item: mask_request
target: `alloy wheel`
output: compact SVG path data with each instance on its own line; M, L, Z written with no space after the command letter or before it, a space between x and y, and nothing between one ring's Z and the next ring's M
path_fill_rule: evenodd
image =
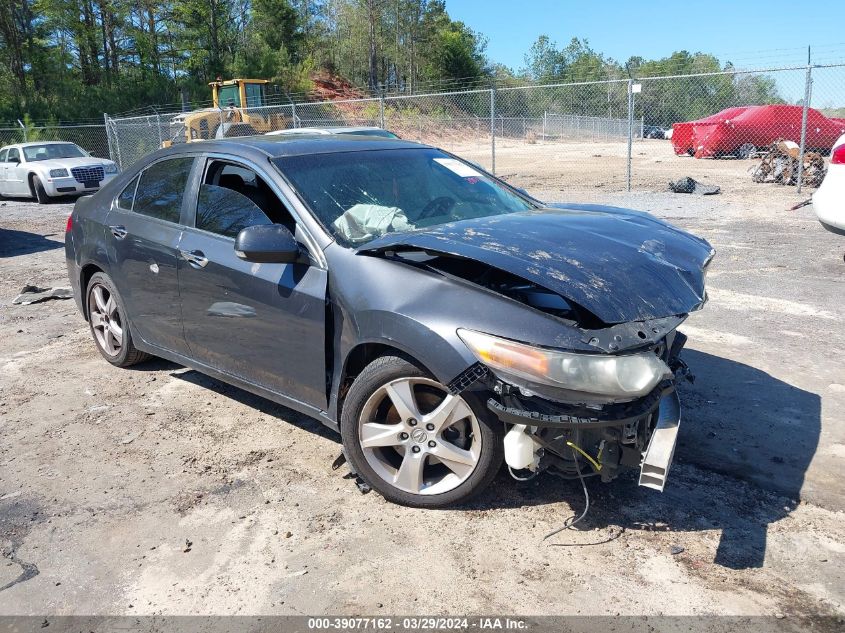
M101 284L94 284L89 291L88 305L91 325L97 343L104 352L110 356L117 356L121 351L123 344L123 323L117 303L114 297L107 287Z
M476 468L481 452L481 434L478 419L463 397L451 394L439 383L428 378L410 377L394 380L377 389L364 405L359 421L359 442L367 462L379 477L394 487L409 493L423 495L441 494L453 490L469 478Z

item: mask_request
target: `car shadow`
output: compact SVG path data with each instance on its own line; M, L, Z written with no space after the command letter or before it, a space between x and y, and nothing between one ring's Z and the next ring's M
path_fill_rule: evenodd
M821 422L821 397L783 382L752 366L694 350L686 350L682 355L696 376L695 384L680 387L683 416L674 465L663 494L637 486L636 473L629 472L610 484L602 484L595 478L586 479L593 507L576 529L616 526L623 530L682 532L721 530L720 542L712 562L725 567L739 569L763 566L768 526L788 515L797 506L805 474L818 445ZM463 507L468 510L548 504L566 500L580 514L584 501L580 483L543 475L527 484L518 484L504 473L481 497Z
M681 542L685 532L722 531L713 563L736 570L763 566L768 526L788 515L797 506L806 471L818 445L821 421L821 397L788 384L752 366L694 350L685 350L683 356L696 376L695 384L681 386L683 417L675 461L663 494L637 485L637 473L629 471L610 484L603 484L594 477L586 478L592 507L574 530L608 529L610 536L596 532L596 538L585 545L598 545L618 538L627 531L673 532ZM454 509L467 512L556 504L565 501L579 514L583 510L583 492L579 480L562 480L546 473L526 483L515 482L504 469L490 487L473 500ZM221 394L308 431L339 443L339 435L312 418L192 370L182 372L177 364L156 360L136 366L140 370L171 370L169 375ZM551 540L553 545L572 546L565 531ZM350 485L350 492L357 495L357 489Z
M313 434L333 440L340 444L340 436L317 420L306 415L235 386L223 382L194 370L181 371L181 366L164 361L152 361L166 363L173 366L170 376L215 392L266 414L277 418Z
M64 245L63 241L58 241L49 239L39 234L23 231L7 229L0 227L0 258L5 258L35 253L62 248Z

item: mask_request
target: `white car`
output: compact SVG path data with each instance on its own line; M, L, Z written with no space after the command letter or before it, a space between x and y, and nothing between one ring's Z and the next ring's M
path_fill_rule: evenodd
M40 203L47 203L51 197L95 193L107 182L116 176L119 170L114 161L92 157L75 143L56 141L44 141L10 145L0 148L0 195L8 197L33 197Z
M832 232L845 236L845 134L837 140L832 149L830 162L827 173L821 185L812 198L815 211L819 220L823 227Z
M397 135L387 130L377 127L301 127L299 128L292 128L267 132L266 135L276 136L277 135L331 135L340 134L351 135L374 136L385 138L399 138Z

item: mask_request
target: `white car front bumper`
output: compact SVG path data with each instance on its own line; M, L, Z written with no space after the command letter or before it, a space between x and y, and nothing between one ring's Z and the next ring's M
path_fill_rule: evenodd
M104 174L103 180L99 181L99 184L92 186L85 186L92 183L83 183L78 181L72 176L56 178L45 178L43 184L45 190L49 196L54 197L68 195L93 194L118 174Z

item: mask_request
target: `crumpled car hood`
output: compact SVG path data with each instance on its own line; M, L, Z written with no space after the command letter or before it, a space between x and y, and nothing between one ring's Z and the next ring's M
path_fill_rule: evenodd
M528 212L459 221L409 232L387 234L360 247L358 253L376 253L392 250L417 249L476 260L523 278L556 293L586 309L608 324L636 321L684 314L699 308L706 300L703 268L714 252L707 242L671 226L645 213L597 205L554 205L554 207Z

